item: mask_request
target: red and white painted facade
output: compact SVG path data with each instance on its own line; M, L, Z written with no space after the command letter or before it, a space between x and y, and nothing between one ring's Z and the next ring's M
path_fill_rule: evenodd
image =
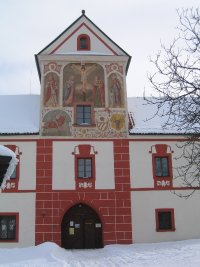
M176 145L184 137L176 135L157 135L137 134L129 135L126 87L126 74L130 60L130 56L111 40L83 14L79 19L36 56L36 60L41 81L40 114L40 123L38 119L38 134L27 131L21 133L1 131L0 144L7 146L16 152L19 162L16 173L16 178L7 182L6 188L0 195L0 215L16 214L16 239L11 241L0 240L0 247L27 246L36 245L46 241L52 241L62 245L62 221L67 212L74 206L78 204L86 205L93 209L99 217L101 222L103 245L112 244L128 244L136 242L154 242L176 240L200 237L200 214L197 203L198 194L187 200L178 197L171 191L187 192L188 188L182 188L182 185L173 180L175 168L180 162L174 160L181 154ZM77 163L79 158L84 159L90 158L92 162L92 173L91 178L78 178L78 167ZM168 159L169 167L169 174L165 177L156 177L155 162L155 157L163 157ZM76 119L78 111L77 106L86 106L91 108L91 120L89 124L79 125ZM170 230L165 231L159 229L159 215L162 211L171 213L172 226ZM66 84L71 87L66 98L65 93ZM50 95L48 89L52 90ZM85 40L88 46L85 47ZM71 83L67 82L71 78ZM83 37L83 46L81 42Z

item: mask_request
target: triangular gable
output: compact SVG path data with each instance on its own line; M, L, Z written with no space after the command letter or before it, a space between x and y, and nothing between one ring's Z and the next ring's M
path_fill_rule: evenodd
M38 58L37 56L42 55L75 55L73 54L80 55L107 55L120 56L124 56L128 57L128 61L126 71L128 68L131 58L126 52L113 41L102 31L85 15L84 9L81 16L64 31L48 45L36 55L36 62L39 68L38 62ZM77 37L82 34L86 34L90 36L92 45L90 51L77 51Z
M81 24L72 31L72 33L64 34L65 39L59 42L58 42L52 46L50 50L50 54L79 54L110 55L117 55L122 51L116 51L120 49L114 49L113 45L110 44L103 39L101 35L97 35L99 34L93 30L87 22L82 22ZM82 34L86 34L91 37L90 38L92 41L92 45L90 51L77 51L77 38Z
M63 55L66 51L66 54L75 52L76 44L77 37L78 35L86 33L86 34L90 34L91 38L93 38L95 43L99 44L100 54L104 53L101 51L105 50L110 55L124 55L130 57L128 54L113 41L102 31L85 15L84 11L82 11L83 14L73 23L56 38L48 45L41 51L37 55L44 54L57 54L62 53ZM91 53L98 53L97 47L91 47ZM72 44L73 40L75 41L72 48Z

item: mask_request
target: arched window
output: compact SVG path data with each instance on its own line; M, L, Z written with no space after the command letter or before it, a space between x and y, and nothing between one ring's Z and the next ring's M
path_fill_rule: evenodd
M85 34L82 34L78 36L77 41L77 50L90 50L90 38L89 36Z

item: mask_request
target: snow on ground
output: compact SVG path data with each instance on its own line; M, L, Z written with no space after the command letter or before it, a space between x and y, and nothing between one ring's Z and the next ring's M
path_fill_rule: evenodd
M187 241L182 241L161 243L149 244L119 245L110 245L106 246L102 249L86 250L66 250L61 248L55 244L50 242L44 243L38 246L25 248L4 249L0 249L0 266L3 267L108 267L139 267L143 266L150 267L157 267L155 266L164 267L200 267L200 240L189 240Z

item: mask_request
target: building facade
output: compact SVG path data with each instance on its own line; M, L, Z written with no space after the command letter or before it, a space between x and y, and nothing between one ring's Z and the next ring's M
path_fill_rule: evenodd
M0 121L0 144L6 146L15 152L19 161L15 171L0 195L0 247L27 246L38 244L47 241L53 241L65 248L100 248L108 244L128 244L136 242L156 242L200 237L199 223L200 215L197 205L198 194L186 202L171 192L177 191L186 193L188 189L176 183L173 178L175 166L180 163L175 160L180 152L176 145L180 141L184 140L184 136L171 134L146 132L138 130L134 131L137 127L134 109L138 106L137 99L130 100L129 109L133 112L128 114L126 86L126 76L131 57L92 22L83 11L82 15L53 41L35 56L41 84L41 96L28 96L14 101L19 110L25 109L21 116L25 119L9 125L8 121ZM22 109L19 103L23 100L27 104ZM141 113L144 106L140 105Z

